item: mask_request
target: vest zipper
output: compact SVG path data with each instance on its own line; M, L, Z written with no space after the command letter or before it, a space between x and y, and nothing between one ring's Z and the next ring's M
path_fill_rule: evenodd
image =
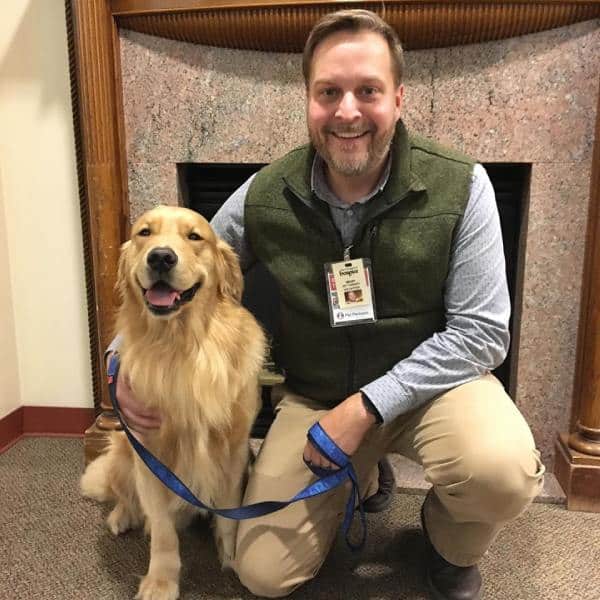
M369 234L369 243L368 241L369 249L369 256L371 263L371 285L374 285L373 279L375 270L374 265L374 259L373 246L376 235L377 235L378 224L377 222L372 225Z
M348 341L350 358L348 368L348 373L346 385L346 397L350 396L354 391L355 350L351 335L346 327L346 336ZM329 223L337 240L341 247L344 261L351 261L351 250L355 244L351 244L345 247L341 235L331 220ZM294 190L288 186L288 189L300 200L304 202L303 198Z
M347 328L346 332L349 345L350 354L346 390L346 398L355 392L355 363L356 359L355 352L355 347L349 330ZM377 231L377 222L370 229L368 233L368 252L371 263L371 277L374 272L373 252L372 251L373 241ZM355 244L351 244L344 248L343 257L345 262L351 260L350 252L354 245ZM371 285L373 285L373 281L371 279Z
M348 373L346 397L348 397L356 391L354 388L354 380L355 358L355 349L350 335L348 332L348 337L350 348L350 352L349 369Z

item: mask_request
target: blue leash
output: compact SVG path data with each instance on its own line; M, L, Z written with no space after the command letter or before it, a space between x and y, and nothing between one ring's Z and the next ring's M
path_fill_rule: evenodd
M114 352L110 359L108 369L108 385L112 405L131 444L141 459L157 478L174 493L192 505L229 519L241 520L259 517L282 509L293 503L325 493L343 484L347 478L352 482L352 488L347 502L342 528L347 544L353 552L363 548L366 538L366 520L363 505L360 496L357 476L349 457L335 444L319 424L315 423L308 432L307 437L315 447L329 460L339 466L339 470L332 471L307 464L307 466L319 479L306 487L288 501L264 501L236 508L226 509L212 508L200 501L176 475L141 444L130 431L121 415L116 395L116 384L120 366L118 355ZM349 530L354 516L356 503L358 504L361 526L361 537L356 545L349 540Z

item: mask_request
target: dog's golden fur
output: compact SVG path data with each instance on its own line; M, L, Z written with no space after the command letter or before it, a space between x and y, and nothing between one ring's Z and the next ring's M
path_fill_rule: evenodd
M127 377L136 398L162 414L162 424L157 431L144 437L145 445L207 504L219 507L239 507L242 497L242 487L248 462L248 440L251 427L259 408L258 376L263 362L265 343L263 332L250 313L240 305L243 281L236 256L227 244L218 239L206 221L193 211L172 207L158 207L143 215L132 228L132 239L123 245L119 266L118 287L121 303L117 318L117 331L123 336L120 351L121 377ZM176 526L185 523L197 510L174 495L154 476L135 454L124 433L113 433L108 451L88 466L81 480L82 494L102 501L115 500L117 504L107 519L114 535L144 523L151 537L151 554L148 574L142 580L137 597L144 599L173 599L178 596L180 563ZM237 521L216 517L214 529L219 555L225 566L233 559ZM157 248L172 250L178 262L166 272L159 275L149 265L149 254ZM153 307L147 291L158 279L166 280L173 290L161 304L176 300L171 307ZM200 287L188 302L179 304L182 291L193 289L198 283Z

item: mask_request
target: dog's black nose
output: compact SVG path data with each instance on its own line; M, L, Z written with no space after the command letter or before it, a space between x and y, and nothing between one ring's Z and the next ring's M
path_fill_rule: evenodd
M165 273L172 269L178 263L178 257L171 249L167 247L155 248L148 254L147 261L149 267L153 270L159 273Z

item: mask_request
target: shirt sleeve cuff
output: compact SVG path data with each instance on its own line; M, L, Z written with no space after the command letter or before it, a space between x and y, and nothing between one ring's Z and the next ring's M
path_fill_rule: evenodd
M389 423L399 416L409 411L414 407L410 393L397 381L399 380L388 374L387 374L360 388L368 397L379 412L383 420L384 425Z

